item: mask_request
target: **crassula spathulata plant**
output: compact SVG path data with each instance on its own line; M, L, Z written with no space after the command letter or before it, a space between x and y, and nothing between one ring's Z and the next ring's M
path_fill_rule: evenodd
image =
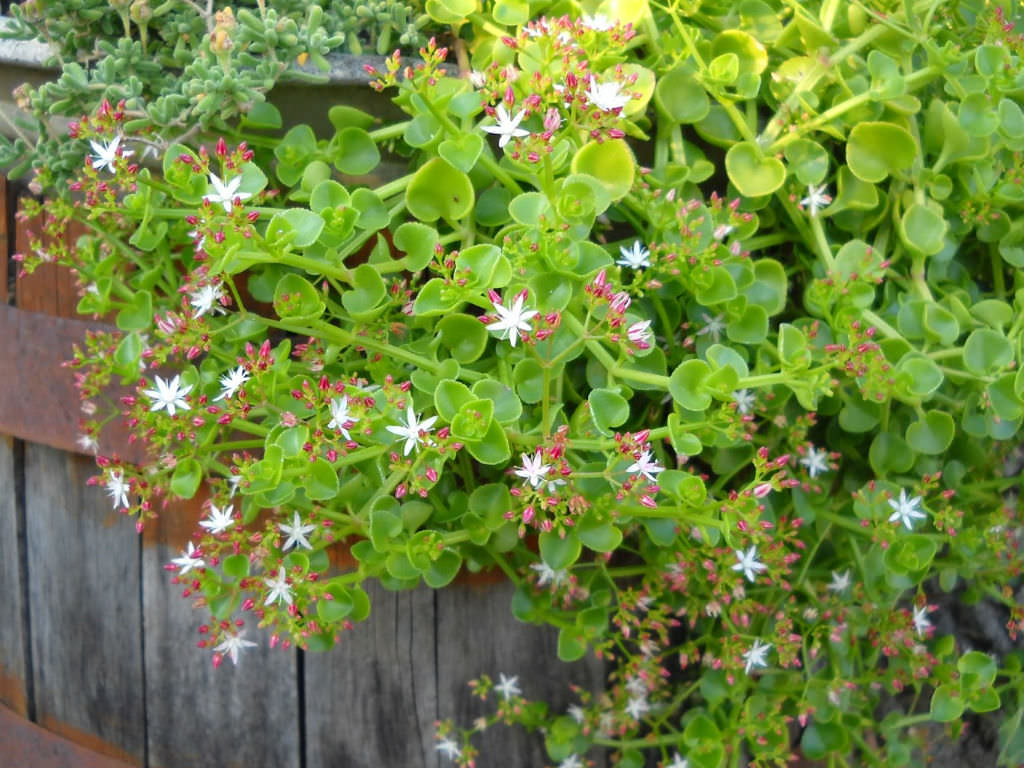
M500 568L517 585L512 610L520 620L556 626L563 661L597 652L608 663L608 686L560 713L526 697L511 669L473 683L498 708L471 727L442 723L437 749L460 765L475 764L474 734L497 720L542 728L551 765L577 768L606 749L617 766L782 765L796 753L834 765L909 765L922 758L923 722L947 723L956 736L966 715L1004 709L1000 763L1020 762L1021 655L995 659L936 631L934 607L945 592L1004 605L1010 637L1022 631L1020 517L1003 469L1024 417L1024 278L1022 41L1004 5L975 3L708 3L526 4L435 0L427 9L459 32L466 66L459 77L441 68L449 51L431 41L414 63L392 56L374 80L409 116L388 126L346 106L331 108L332 136L301 126L274 137L275 115L244 125L245 142L159 145L159 168L137 162L154 137L137 137L123 108L107 103L73 126L62 151L79 158L77 176L51 203L24 207L45 220L25 266L52 258L78 270L83 314L115 314L120 332L93 334L74 358L85 414L81 444L93 449L106 421L126 418L150 457L141 467L102 455L97 482L140 527L169 499L209 493L195 540L168 567L210 614L199 644L232 661L264 632L272 644L321 651L369 614L368 578L394 589L447 585L461 569ZM410 173L372 189L350 180L377 167L382 149L410 157ZM66 253L44 247L73 219L91 232ZM324 550L344 539L359 565L338 572ZM120 380L134 391L105 403L104 390Z

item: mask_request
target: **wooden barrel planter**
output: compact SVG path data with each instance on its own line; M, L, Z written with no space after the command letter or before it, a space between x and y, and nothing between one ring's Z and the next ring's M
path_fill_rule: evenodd
M485 673L519 675L524 695L564 708L571 700L570 682L595 689L604 671L594 659L566 665L556 661L556 632L519 623L510 615L511 585L503 580L484 585L459 583L437 592L424 587L394 594L371 582L372 615L330 652L314 654L269 648L265 636L238 663L213 669L210 651L196 648L200 618L163 569L196 530L198 501L172 506L140 536L111 506L102 489L85 485L96 470L92 457L77 454L78 401L70 372L60 366L87 329L104 324L76 318L73 276L50 265L25 278L17 277L9 254L28 247L26 224L14 225L10 186L0 178L6 216L0 216L0 558L0 752L19 766L107 768L124 765L170 768L205 765L293 768L438 765L434 721L450 717L463 726L494 708L471 697L467 680ZM537 766L548 762L541 738L497 726L483 735L480 765ZM338 71L355 72L351 61Z

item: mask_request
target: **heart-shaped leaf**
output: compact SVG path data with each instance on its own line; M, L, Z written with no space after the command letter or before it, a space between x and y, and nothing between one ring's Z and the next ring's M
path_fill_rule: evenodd
M781 187L785 179L786 169L782 162L774 157L765 156L761 150L751 142L742 142L731 147L726 155L726 169L730 180L741 194L748 197L759 197L773 193Z
M859 123L854 126L848 138L846 150L847 162L852 173L863 181L877 183L882 181L893 172L909 168L917 155L917 144L907 130L893 123L871 121Z
M484 147L484 141L482 137L476 134L467 133L462 135L457 139L447 139L438 146L438 153L443 158L453 167L465 173L469 173L476 163Z
M442 158L435 157L418 169L406 189L406 204L410 213L422 222L431 222L443 218L452 221L460 219L471 211L475 200L473 187L466 173L456 168Z

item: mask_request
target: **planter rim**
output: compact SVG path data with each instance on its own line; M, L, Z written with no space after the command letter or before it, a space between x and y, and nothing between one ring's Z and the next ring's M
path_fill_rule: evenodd
M294 74L317 75L326 77L325 85L368 85L373 78L363 68L368 65L383 71L386 57L378 55L330 53L326 57L330 65L330 70L325 74L309 63L301 67L293 65L282 77L282 82L297 82ZM54 53L49 45L41 42L4 39L0 41L0 66L13 66L56 73L60 69L54 61ZM0 29L6 29L11 21L10 16L0 15ZM314 86L319 83L311 82Z

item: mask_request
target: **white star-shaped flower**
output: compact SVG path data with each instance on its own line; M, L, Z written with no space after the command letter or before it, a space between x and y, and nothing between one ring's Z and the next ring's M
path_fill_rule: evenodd
M623 108L632 98L631 94L622 92L621 85L617 82L599 83L593 79L586 94L587 100L603 111L612 111Z
M304 525L298 512L296 510L293 514L293 520L291 524L279 523L278 527L281 532L288 534L288 537L282 547L282 551L286 551L293 546L298 546L307 549L313 548L306 535L313 532L316 527L314 524Z
M199 525L208 531L212 534L218 534L233 526L234 520L232 516L233 512L232 504L222 508L211 503L209 517L205 520L201 520Z
M330 412L332 417L326 427L336 429L348 440L352 440L348 428L358 421L350 415L348 410L349 406L348 401L346 397L332 399L329 405Z
M98 142L94 140L90 140L90 144L92 149L95 154L90 158L92 166L95 170L107 169L111 173L115 173L117 169L115 165L119 146L121 141L121 137L117 136L110 141L105 143ZM121 156L128 157L135 153L124 149Z
M676 752L671 762L666 765L665 768L689 768L688 760L684 759L678 752Z
M572 719L578 723L583 723L585 719L585 711L579 704L572 704L567 708L567 713Z
M289 606L293 605L292 588L288 583L285 568L281 566L275 579L265 579L265 583L271 590L263 605L270 605L276 602L283 603Z
M616 261L616 264L634 269L650 268L651 264L649 258L650 254L647 248L644 247L639 240L635 240L630 250L620 245L620 251L622 258Z
M772 647L772 643L762 644L760 639L755 639L753 646L741 656L745 662L745 673L749 675L752 668L757 667L767 667L766 653Z
M755 394L746 389L742 389L737 391L732 392L732 396L735 403L740 414L749 414L753 408L755 403Z
M203 196L203 200L214 204L219 203L227 213L231 213L235 198L241 201L252 197L251 193L240 192L239 188L242 180L242 176L237 176L229 182L222 181L215 173L209 172L209 185L213 187L214 191Z
M94 454L98 452L99 448L98 442L94 436L87 434L80 434L76 441L76 443L83 451Z
M563 569L556 570L552 568L544 562L539 562L530 564L530 568L538 574L537 586L543 586L551 582L556 588L568 579L568 573Z
M913 530L913 519L923 519L927 516L917 508L922 503L922 499L919 495L912 498L907 497L905 489L901 489L899 499L889 499L888 504L895 510L888 519L889 523L900 519L908 530Z
M172 564L179 566L179 575L187 574L191 569L205 566L205 561L201 558L199 550L196 549L191 541L188 541L186 550L182 552L182 556L172 560Z
M446 738L435 745L435 750L439 752L450 759L455 760L461 755L461 748L450 738Z
M627 468L627 472L631 474L639 472L641 474L652 483L657 482L657 474L664 471L664 467L660 466L654 458L650 449L646 449L638 460Z
M130 483L124 479L122 470L115 470L111 472L110 477L106 484L106 492L112 498L114 510L121 506L128 509L131 506L127 495L130 489Z
M503 304L492 301L492 305L499 316L498 320L485 326L487 330L498 331L503 334L498 338L507 338L511 346L515 347L521 332L529 333L532 329L527 321L540 313L536 310L524 310L525 296L521 293L516 296L511 307L507 309Z
M834 571L831 572L831 581L827 587L828 590L839 593L844 591L851 585L851 577L850 570L848 569L841 573Z
M211 311L222 314L227 312L220 302L224 295L220 284L211 284L203 286L197 291L190 293L190 304L196 311L194 316L198 318Z
M734 550L738 562L730 567L735 571L742 571L747 580L753 583L756 579L756 574L767 569L767 566L757 560L757 550L756 546L751 546L749 550L745 553L741 550Z
M558 768L583 768L583 764L577 754L573 753L559 763Z
M228 656L234 665L238 664L239 653L247 647L254 647L258 644L243 639L244 632L227 638L213 649L217 653Z
M833 199L827 193L827 188L824 184L816 188L812 185L808 185L808 196L802 199L800 202L801 207L806 206L811 217L815 217L818 212L830 204Z
M509 677L504 674L500 674L500 684L495 686L495 690L500 693L505 701L508 701L511 697L521 695L522 691L518 686L518 676Z
M420 421L410 404L407 409L406 421L395 426L388 425L386 430L406 440L402 455L406 456L426 440L422 433L432 431L433 426L437 419L436 415Z
M220 377L219 381L222 391L213 399L216 401L233 397L238 390L248 381L250 377L244 366L239 365Z
M190 410L190 406L184 398L191 391L192 386L180 386L180 375L176 375L168 382L157 375L153 378L157 388L143 391L144 394L154 401L150 407L150 411L157 411L161 409L166 409L169 415L173 418L177 409Z
M928 629L932 627L931 622L927 619L928 610L927 606L914 607L912 618L915 630L919 638L922 637Z
M525 116L525 110L521 109L512 118L502 103L496 107L495 125L482 126L482 129L486 132L500 137L498 142L499 148L504 148L512 138L519 138L529 136L530 132L518 126Z
M702 329L697 332L697 336L708 335L714 343L719 343L721 335L725 330L726 326L724 320L724 314L719 314L713 318L707 313L702 313L702 318L706 324Z
M635 697L629 699L624 711L632 720L638 720L651 709L646 697Z
M650 329L651 321L649 320L633 322L627 329L627 338L632 342L636 344L646 344L651 340L652 336Z
M611 30L615 25L615 21L602 14L596 14L592 16L584 15L580 21L583 26L594 31L602 32Z
M819 474L826 473L830 471L828 463L828 452L823 449L817 449L814 445L809 445L805 456L798 461L807 469L809 476L813 479Z
M230 489L229 497L233 497L237 492L240 485L243 479L242 475L238 474L239 475L229 475L227 479Z
M519 477L524 479L532 488L536 489L540 487L550 469L550 465L543 464L543 456L541 451L537 451L535 455L531 458L526 454L521 454L522 462L522 466L515 469L514 474Z

